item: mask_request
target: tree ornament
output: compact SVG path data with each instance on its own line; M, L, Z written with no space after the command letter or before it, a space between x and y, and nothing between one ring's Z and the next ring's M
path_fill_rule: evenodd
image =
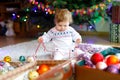
M5 62L10 62L11 61L11 57L9 56L5 56L4 59Z
M95 53L91 56L91 60L93 64L98 64L96 63L100 62L104 60L104 56L100 53Z
M33 57L29 56L27 58L27 62L34 62L35 60Z
M107 68L107 64L104 62L99 62L96 64L96 68L100 70L103 70Z
M106 59L106 63L107 65L111 65L119 63L119 58L115 55L109 55Z
M25 57L26 56L20 56L19 59L20 62L24 62L26 60Z
M107 67L106 71L117 74L119 73L119 68L115 65L111 65Z
M40 74L42 74L47 71L51 69L50 68L49 66L45 64L41 64L38 69L37 72Z
M30 71L28 74L28 78L31 80L36 80L39 76L38 72L36 71Z

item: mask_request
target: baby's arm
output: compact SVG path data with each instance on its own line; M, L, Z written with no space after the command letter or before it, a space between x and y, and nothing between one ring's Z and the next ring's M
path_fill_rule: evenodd
M44 34L38 38L38 41L39 43L48 42L51 40L52 36L51 30L50 30L45 34Z
M76 42L74 43L80 44L78 43L82 43L82 37L81 36L75 29L71 28L72 30L72 34L73 40Z
M72 36L73 40L75 43L75 44L76 49L81 42L82 44L82 37L81 36L75 29L71 28L72 32Z

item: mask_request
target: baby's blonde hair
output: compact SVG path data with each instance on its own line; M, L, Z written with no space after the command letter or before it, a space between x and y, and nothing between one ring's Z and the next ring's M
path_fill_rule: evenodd
M69 23L72 23L73 21L71 12L67 9L57 9L55 13L55 22L60 23L58 22L69 21Z

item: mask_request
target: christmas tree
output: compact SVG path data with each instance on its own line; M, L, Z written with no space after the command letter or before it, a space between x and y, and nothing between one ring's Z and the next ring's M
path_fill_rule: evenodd
M91 19L95 19L100 16L106 16L104 17L108 16L106 14L107 5L112 1L110 0L104 0L106 1L102 0L46 0L48 5L54 6L55 10L57 8L65 8L69 9L72 13L73 14L74 22L77 24L83 23L87 21L90 21Z
M106 13L107 5L113 1L110 0L29 0L27 5L21 10L23 11L16 13L18 14L13 16L15 17L16 15L16 19L20 19L18 20L26 22L27 20L28 22L38 26L39 28L38 24L39 25L42 27L40 28L53 27L54 23L54 18L55 10L59 8L66 8L70 10L73 16L74 22L76 24L80 25L82 23L89 22L90 24L94 24L94 22L99 21L100 17L108 18L106 17L108 17Z

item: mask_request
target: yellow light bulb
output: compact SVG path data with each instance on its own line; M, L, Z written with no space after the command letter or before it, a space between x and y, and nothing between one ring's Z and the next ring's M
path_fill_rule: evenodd
M37 25L37 28L40 28L40 25Z

